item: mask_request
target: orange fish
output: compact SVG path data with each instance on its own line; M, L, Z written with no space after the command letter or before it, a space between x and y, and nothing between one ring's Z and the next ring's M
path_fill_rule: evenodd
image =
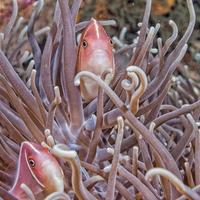
M107 83L109 83L114 75L115 69L114 57L112 49L113 47L111 38L110 38L101 24L94 19L92 18L82 34L79 46L78 52L77 73L81 71L88 71L92 72L98 76L101 76L108 71L110 71L111 72L109 78L107 79ZM81 78L80 89L82 97L85 101L89 101L97 97L98 93L98 86L95 82L95 81L88 78Z
M64 178L62 170L59 164L55 158L51 154L47 149L38 144L27 142L23 142L21 146L19 157L18 164L17 172L14 184L10 191L9 191L12 195L21 200L29 200L24 192L20 187L22 183L26 184L32 191L34 196L43 191L47 194L58 191L63 193L64 187Z
M168 0L162 1L158 0L160 1L156 0L158 1L153 1L152 7L153 11L153 14L156 15L164 15L170 12L175 3L175 0Z

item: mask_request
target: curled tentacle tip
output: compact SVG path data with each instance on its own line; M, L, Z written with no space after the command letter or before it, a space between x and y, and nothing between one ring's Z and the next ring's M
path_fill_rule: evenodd
M47 142L50 147L52 147L56 144L55 143L53 136L51 136L51 135L47 137Z
M56 86L54 87L55 97L57 101L57 104L60 104L61 103L61 99L59 86Z
M146 81L147 83L147 80L145 72L138 66L132 65L133 66L128 66L126 69L128 75L131 76L132 73L136 73L138 76L138 73L140 73Z
M132 79L131 81L127 79L122 80L121 85L124 89L128 91L132 91L135 90L135 89L138 85L139 84L139 80L138 76L134 73L128 73L128 76Z
M34 69L32 69L31 74L31 79L33 79L34 81L37 71Z
M118 116L117 119L118 123L119 123L123 122L123 117L122 116Z
M185 44L184 47L183 47L185 51L187 50L188 46L188 44ZM187 64L186 66L188 67Z
M174 21L170 19L168 23L170 24L168 25L173 25L175 22Z
M142 138L144 137L140 134L138 138L140 140L144 139Z
M152 132L154 131L156 124L153 122L151 122L149 127L149 131Z
M157 38L157 42L162 43L162 38L158 37L160 38Z
M47 143L43 141L42 143L41 141L41 146L50 150L51 148Z
M107 165L109 166L104 167L103 172L108 173L109 173L111 169L111 165Z
M38 5L39 1L37 1L33 3L33 7L36 7Z
M74 80L74 84L75 86L79 86L80 84L80 78L79 73L75 76Z
M150 51L152 54L157 54L158 53L158 49L156 48L151 48Z
M131 73L136 71L137 70L142 73L144 73L144 72L140 67L135 65L130 65L132 66L128 66L126 69L127 73Z
M190 104L184 104L181 106L182 108L190 106Z
M114 149L109 147L105 149L107 150L106 151L111 154L114 155Z
M33 67L35 63L36 62L32 59L29 63L27 68L26 71L26 78L28 78L32 73ZM36 75L36 70L35 73Z
M138 68L138 66L132 65L130 67L129 65L126 69L127 72L134 72L135 68Z
M153 32L151 33L153 34L157 32L160 28L161 24L160 26L160 23L157 23Z
M59 86L55 86L54 89L56 95L60 96L60 91Z
M51 28L50 26L46 26L45 29L46 32L48 32L52 29Z
M139 148L138 146L134 146L133 148L134 152L137 152L138 154Z
M151 183L152 179L153 176L158 174L158 170L159 172L162 171L162 168L153 168L149 170L148 170L146 174L145 175L145 180L150 181Z
M33 6L35 7L38 13L40 12L44 5L44 0L39 0L36 2L34 2Z
M24 183L23 182L20 186L21 189L25 192L27 197L29 198L27 199L35 200L35 197L30 187Z
M26 50L25 50L22 56L19 61L20 63L21 64L22 64L27 61L28 57L30 52Z
M45 129L44 133L47 141L47 145L51 147L52 147L56 144L55 143L53 136L52 137L50 129Z
M121 85L123 88L128 88L131 84L132 83L128 80L122 80Z
M34 65L35 63L34 59L33 61L32 59L29 64ZM34 68L32 71L34 70L36 74L36 70Z
M131 159L130 156L126 155L122 156L121 156L120 160L129 161Z
M18 21L23 22L24 21L24 17L22 16L20 16L18 20Z
M170 180L175 183L177 183L178 182L182 188L184 188L184 184L171 172L163 168L153 168L148 171L147 172L145 176L146 181L147 180L151 180L153 176L158 175L164 176L166 178Z
M51 133L50 129L45 129L44 131L45 137L47 137L51 135Z
M84 128L89 131L93 131L95 129L96 125L97 118L96 115L92 114L91 117L89 117L85 123Z
M76 144L71 143L69 144L68 145L70 150L72 150L78 152L80 149L81 151L81 146Z
M5 34L2 32L0 32L0 40L4 40Z
M111 69L107 69L105 73L106 74L105 77L104 81L105 79L105 83L109 84L112 80L114 76L113 70ZM103 73L103 75L104 75L104 74Z
M120 115L118 118L117 116L118 129L123 129L124 127L124 121L122 117Z
M108 68L103 72L102 76L106 75L110 73L113 73L113 69L109 68Z
M76 151L72 150L68 150L68 147L66 145L60 144L56 144L58 145L54 145L50 152L54 155L58 157L60 157L66 159L74 159L78 156Z
M24 183L23 182L20 186L20 188L22 188L26 187Z

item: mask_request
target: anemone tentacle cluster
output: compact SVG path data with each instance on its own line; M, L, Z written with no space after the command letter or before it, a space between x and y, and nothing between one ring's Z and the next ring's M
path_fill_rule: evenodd
M148 26L152 0L147 0L142 22L138 24L138 36L131 45L124 42L124 37L127 30L123 29L119 37L113 37L114 47L113 51L115 66L112 80L106 81L109 70L99 74L90 70L82 71L76 69L79 62L77 37L91 21L76 22L81 0L57 0L51 26L35 31L34 26L44 5L44 0L39 0L34 5L33 11L27 26L21 27L22 20L17 18L18 9L17 0L13 0L13 12L9 22L0 33L0 197L12 200L17 198L9 192L15 180L14 172L19 164L18 160L21 143L26 141L41 144L43 148L48 148L51 155L57 157L65 178L64 191L55 191L49 195L44 186L38 194L25 182L20 185L27 199L74 199L87 200L104 199L108 200L121 199L149 199L153 200L164 199L200 199L199 191L200 177L200 143L199 130L200 102L199 98L200 86L193 80L188 77L188 67L182 64L181 61L187 50L187 43L193 31L196 19L192 0L184 1L187 5L189 13L188 27L180 40L174 44L178 34L178 29L175 21L169 20L169 28L173 34L165 41L158 37L159 23L154 26ZM94 81L98 89L95 97L86 102L82 98L80 85L85 79ZM37 37L42 34L46 41L43 50L39 45ZM98 22L104 26L113 26L117 23L112 20Z

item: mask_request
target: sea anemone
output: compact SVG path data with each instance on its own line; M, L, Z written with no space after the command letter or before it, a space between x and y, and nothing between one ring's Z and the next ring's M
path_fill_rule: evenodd
M192 0L187 0L187 5L189 12L189 23L187 29L180 40L174 44L178 34L178 29L176 23L170 19L169 25L172 29L172 35L164 42L157 35L161 24L148 27L152 0L147 0L142 22L138 24L138 36L132 44L125 44L124 37L126 31L122 30L119 38L115 37L115 48L114 52L115 68L115 74L110 84L105 81L106 74L96 74L89 71L77 71L78 46L77 41L78 34L86 27L90 21L76 22L78 11L82 0L57 0L51 27L46 27L38 31L34 31L34 25L44 4L43 0L39 0L34 4L33 12L27 25L22 29L17 39L13 36L18 33L20 20L16 21L17 15L17 7L16 0L14 0L13 13L8 24L0 34L0 126L0 194L5 199L17 199L8 192L14 181L14 174L18 165L18 158L21 143L27 141L41 144L44 148L48 148L50 153L57 158L63 171L65 179L65 187L64 192L56 192L48 195L44 193L36 194L24 182L21 187L29 199L82 199L86 200L101 199L152 199L200 199L199 193L200 175L200 140L198 126L200 101L198 99L200 87L196 82L188 78L188 68L180 63L187 50L187 43L193 31L195 23L195 14ZM86 103L82 98L79 85L85 77L94 81L98 86L98 96ZM45 33L45 44L43 50L39 45L37 35ZM114 20L100 21L101 25L116 25ZM29 51L23 49L26 44Z

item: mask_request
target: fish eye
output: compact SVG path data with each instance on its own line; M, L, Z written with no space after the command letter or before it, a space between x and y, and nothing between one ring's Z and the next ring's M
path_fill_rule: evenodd
M88 45L87 41L85 40L83 40L82 44L83 48L86 48Z
M29 164L33 169L35 166L35 161L32 159L28 159Z
M113 47L113 42L111 38L110 41L110 43Z

